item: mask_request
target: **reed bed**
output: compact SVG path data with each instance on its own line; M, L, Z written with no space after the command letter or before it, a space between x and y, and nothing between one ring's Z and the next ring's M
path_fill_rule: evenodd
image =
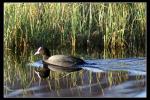
M100 49L101 50L111 48L111 49L130 48L130 50L139 49L142 47L145 50L146 21L146 3L4 3L4 44L5 48L9 48L16 52L20 51L21 52L26 51L29 46L33 48L42 45L44 45L54 50L65 48L69 49L73 55L79 50L85 51L90 50Z

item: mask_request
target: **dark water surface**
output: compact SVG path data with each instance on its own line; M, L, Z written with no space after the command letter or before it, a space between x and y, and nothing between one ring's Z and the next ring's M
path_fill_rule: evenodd
M17 80L17 76L12 78L16 78L16 81L14 81L13 85L8 82L4 79L4 97L26 97L36 98L43 97L95 97L101 98L106 97L106 98L113 97L126 97L124 98L133 97L146 97L146 79L147 75L146 70L146 58L144 57L137 57L139 58L135 58L113 59L104 59L84 60L89 64L86 64L82 66L83 70L76 72L68 73L64 73L52 72L51 70L50 76L49 78L40 80L38 78L33 72L34 68L43 66L42 65L41 60L34 63L30 63L27 67L31 69L24 75L26 75L31 78L26 78L27 84L26 82L25 86L21 85L20 84Z

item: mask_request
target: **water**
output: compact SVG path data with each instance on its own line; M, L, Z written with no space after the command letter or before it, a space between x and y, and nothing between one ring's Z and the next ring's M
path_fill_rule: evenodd
M5 92L4 97L29 97L33 98L46 97L46 98L53 97L94 97L103 98L118 97L118 98L122 97L126 98L131 97L146 97L146 79L147 75L146 70L146 58L142 57L138 58L134 58L114 59L105 59L85 60L88 63L82 66L83 70L77 72L67 73L63 73L63 74L55 72L51 72L50 77L51 78L44 79L40 81L36 75L34 76L35 80L29 82L32 83L25 88L21 88L21 86L16 87L13 89L9 89L13 87L10 87L5 85L4 88ZM41 60L37 61L38 62L27 64L26 68L27 67L34 68L38 68L42 67L42 63ZM54 74L55 78L53 76Z

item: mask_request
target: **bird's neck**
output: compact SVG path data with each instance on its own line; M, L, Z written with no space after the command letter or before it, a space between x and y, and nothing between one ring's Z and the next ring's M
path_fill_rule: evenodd
M50 56L44 55L43 56L43 60L47 60L49 57Z
M44 62L47 60L48 60L49 56L43 55L43 67L44 69L48 69L48 65Z
M51 56L45 55L43 55L43 64L43 68L48 69L48 66L44 61L49 60L47 59Z

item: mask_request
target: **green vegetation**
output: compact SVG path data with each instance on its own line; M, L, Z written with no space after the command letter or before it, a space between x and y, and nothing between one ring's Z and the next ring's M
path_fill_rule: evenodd
M141 48L145 50L145 45L146 23L146 3L4 3L4 44L5 48L8 48L16 52L18 51L22 52L26 52L29 47L36 48L41 45L45 45L52 50L59 50L64 48L68 48L71 52L73 54L82 49L83 52L95 50L102 50L110 48L113 49L127 48L133 51L137 49L141 49Z

